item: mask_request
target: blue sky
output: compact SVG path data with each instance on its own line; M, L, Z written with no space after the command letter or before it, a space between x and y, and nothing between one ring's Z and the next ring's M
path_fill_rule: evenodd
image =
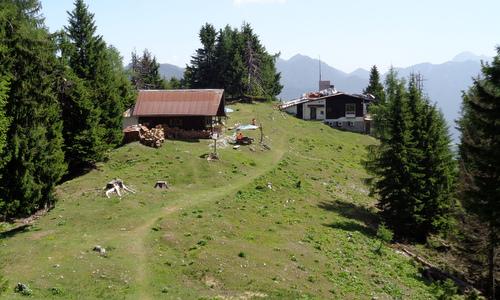
M500 44L500 19L497 14L500 10L500 0L453 1L449 0L342 0L177 0L87 0L90 10L94 13L99 35L103 35L105 40L119 49L126 63L130 60L130 54L135 48L139 53L146 47L162 62L184 66L199 45L197 34L202 24L209 22L219 28L228 24L237 28L245 21L251 23L269 52L281 52L281 57L286 59L298 53L314 57L320 56L323 61L344 71L352 71L359 67L368 68L375 63L384 71L391 65L403 67L422 62L443 63L462 51L470 51L480 55L494 56L494 46ZM42 0L42 12L51 31L61 29L67 22L67 11L73 9L73 0Z

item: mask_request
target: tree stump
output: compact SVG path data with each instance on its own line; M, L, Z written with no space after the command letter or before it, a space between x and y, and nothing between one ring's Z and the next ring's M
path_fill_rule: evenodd
M154 188L161 189L168 189L168 186L166 181L157 181L154 187Z

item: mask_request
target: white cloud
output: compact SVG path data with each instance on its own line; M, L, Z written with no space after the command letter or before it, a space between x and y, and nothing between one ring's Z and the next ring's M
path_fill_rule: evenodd
M287 2L287 0L233 0L233 4L237 6L248 4L275 4L273 3L283 4Z

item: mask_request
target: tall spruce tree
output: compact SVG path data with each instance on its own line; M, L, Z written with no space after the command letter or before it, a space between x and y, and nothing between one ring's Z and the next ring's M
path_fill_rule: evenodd
M100 112L99 124L104 130L102 138L108 150L121 143L122 139L122 133L121 129L122 119L122 114L124 110L126 100L121 98L124 93L121 89L125 87L117 79L117 72L121 72L114 67L112 58L113 56L108 47L101 37L96 34L96 28L94 20L94 15L88 11L88 8L82 0L76 0L74 10L69 13L69 24L65 28L71 47L68 47L69 51L69 66L78 77L83 80L90 91L90 97L94 105Z
M379 92L379 100L375 101L370 107L370 113L372 114L373 122L373 133L376 138L384 139L387 134L386 130L389 126L387 123L388 106L387 101L389 101L388 94L395 92L392 89L396 86L395 83L397 80L397 74L395 70L391 67L386 77L385 84L386 89L382 92ZM377 75L372 76L374 83ZM370 84L366 90L371 89L372 85ZM376 86L375 82L373 86Z
M419 178L424 178L424 185L419 187L419 192L422 196L422 202L423 204L421 216L423 222L419 224L419 230L417 231L422 239L430 233L435 233L439 232L444 233L448 232L453 223L452 214L455 207L457 175L457 164L451 149L451 139L446 121L441 111L439 111L435 105L427 105L426 110L424 115L427 119L423 125L425 131L427 131L427 137L423 150L423 155L424 159L420 162L423 170L423 175Z
M220 30L217 39L215 54L216 58L216 67L218 75L218 81L216 86L220 87L224 87L225 91L227 97L235 98L240 97L243 93L241 83L245 75L245 71L242 59L240 37L238 30L232 28L227 24L224 29Z
M415 239L422 241L431 233L444 232L451 226L451 213L454 203L454 192L456 173L456 163L450 148L451 140L446 123L442 115L435 106L430 104L428 99L424 97L416 75L412 74L409 81L408 92L409 109L411 122L410 131L412 141L409 150L410 160L409 165L412 175L411 193L413 198L415 221L413 228L413 235Z
M100 109L95 106L90 89L84 80L78 77L71 68L68 68L69 60L68 54L71 53L73 45L69 43L67 35L63 32L59 32L55 35L57 40L58 48L62 54L59 58L56 83L58 88L58 97L62 111L64 146L65 157L68 164L68 171L71 176L78 174L91 167L97 162L103 159L106 147L102 139L104 135L104 129L99 126L100 114Z
M146 89L162 89L166 87L166 82L161 76L159 71L160 65L156 60L156 59L146 48L140 58L135 52L132 53L131 74L131 80L132 84L137 90Z
M43 20L40 16L40 4L34 0L23 0L11 1L5 0L0 2L0 26L3 37L4 54L0 56L0 73L10 76L10 81L5 112L10 121L7 133L7 142L4 151L5 166L1 169L0 192L5 202L3 215L29 214L37 209L51 205L54 201L53 189L64 173L66 168L63 150L62 125L55 87L55 69L56 63L55 46L43 24Z
M381 103L385 102L385 98L384 87L381 82L380 78L380 74L376 65L373 65L370 71L369 83L367 87L365 88L363 92L371 94L375 97L375 101L379 103Z
M500 47L497 47L497 53L492 62L483 64L481 77L474 79L473 84L467 92L463 94L462 116L459 122L459 127L461 132L460 155L461 197L465 207L471 213L477 215L489 232L488 237L487 255L488 259L488 277L489 295L491 299L495 299L495 271L497 250L500 239L500 119Z
M191 61L191 65L186 67L184 77L187 85L193 88L224 88L230 97L237 98L244 96L273 99L280 93L283 87L280 83L281 75L276 69L275 63L278 55L270 55L260 41L258 37L248 23L244 23L239 31L228 26L216 33L214 26L208 24L204 25L200 31L200 39L203 47L197 50Z
M187 81L189 86L193 88L221 88L217 84L217 75L215 62L216 60L215 53L217 32L214 26L207 23L200 28L199 36L202 48L197 49L195 54L191 60L191 65L186 67L185 78Z
M395 232L398 237L420 241L424 241L430 233L442 232L449 228L451 221L450 215L454 204L453 196L456 171L455 163L450 146L450 139L445 121L441 113L423 95L415 76L410 77L407 92L405 90L403 81L399 80L395 71L391 69L386 80L385 101L376 104L376 128L381 144L369 147L369 158L366 165L368 170L374 175L372 189L379 197L378 206L385 221Z
M129 79L129 74L124 67L123 62L123 58L116 47L110 45L107 50L110 64L113 71L115 84L116 84L118 88L119 98L120 98L124 108L129 108L135 104L136 97L136 93Z
M372 182L372 191L378 195L379 201L377 205L385 222L394 230L397 236L402 237L409 236L415 223L415 217L413 213L414 203L410 188L413 178L410 167L411 160L409 151L412 141L410 133L411 122L409 112L408 101L405 90L404 83L398 79L395 72L390 72L386 81L387 88L386 93L387 101L385 115L384 130L385 134L380 136L380 144L369 150L369 158L366 165L369 172L374 175Z
M1 172L4 162L5 158L3 152L6 142L8 125L9 125L8 119L5 112L5 107L7 99L8 91L9 91L8 86L8 82L6 78L0 77L0 177L2 172ZM0 197L0 211L4 211L6 205L5 201L1 195ZM0 214L0 218L3 218L2 214Z

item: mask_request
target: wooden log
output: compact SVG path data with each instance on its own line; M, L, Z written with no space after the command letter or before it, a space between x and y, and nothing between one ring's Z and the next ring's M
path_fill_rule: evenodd
M471 284L453 275L443 271L441 269L427 261L423 258L412 252L402 245L398 244L399 245L395 245L396 249L401 251L405 254L412 258L424 267L423 275L434 281L439 280L444 280L449 279L453 281L459 288L463 292L473 291L481 295L481 292L478 290Z

